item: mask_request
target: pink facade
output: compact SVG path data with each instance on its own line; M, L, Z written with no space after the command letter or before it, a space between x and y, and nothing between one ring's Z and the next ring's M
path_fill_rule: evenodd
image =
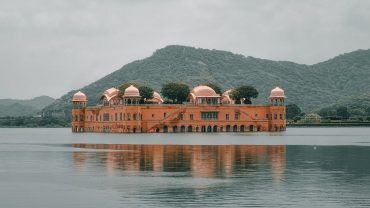
M200 86L193 89L189 97L190 103L184 104L162 104L163 101L158 93L153 100L159 101L155 104L138 104L137 99L141 98L136 90L129 86L130 95L120 98L116 97L103 98L104 105L100 105L91 107L86 107L87 96L83 99L80 91L73 100L74 108L72 111L72 132L101 132L124 133L161 133L171 132L175 133L180 132L246 132L269 131L284 131L286 128L285 109L284 102L285 97L282 88L271 90L270 105L255 105L237 104L227 95L219 95L205 87ZM115 89L110 91L115 93Z

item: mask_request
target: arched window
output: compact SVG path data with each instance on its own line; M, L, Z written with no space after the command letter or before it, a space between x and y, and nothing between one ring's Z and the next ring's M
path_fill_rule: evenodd
M187 129L188 132L192 132L192 126L190 126L192 125L188 126L188 131Z
M168 132L168 126L166 124L163 128L163 132L166 133Z
M178 131L178 127L177 126L173 126L173 133L177 133Z
M213 127L213 132L218 132L218 126L216 125L214 126Z
M254 131L254 126L252 125L249 126L249 131L252 132Z
M206 132L206 126L202 126L201 128L201 132Z
M235 125L233 127L233 132L238 132L238 127L239 126Z
M210 126L207 127L207 132L212 132L212 127Z
M184 133L185 133L185 126L181 126L180 129L181 132Z
M245 125L241 125L240 128L240 132L245 132Z
M226 128L226 132L230 132L231 130L229 129L231 129L230 125L227 125Z

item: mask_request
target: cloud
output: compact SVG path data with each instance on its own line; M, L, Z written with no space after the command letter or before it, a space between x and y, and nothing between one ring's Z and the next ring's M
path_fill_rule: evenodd
M339 54L362 48L369 48L370 44L370 13L370 2L358 0L349 1L343 0L320 0L304 1L282 0L271 1L263 0L256 1L244 0L187 0L129 1L109 0L105 1L91 0L36 0L32 1L10 0L0 0L0 74L0 89L0 97L29 98L43 94L57 97L72 89L80 88L134 60L150 56L152 52L169 44L178 44L232 51L236 53L269 59L294 61L300 63L311 64L325 60Z

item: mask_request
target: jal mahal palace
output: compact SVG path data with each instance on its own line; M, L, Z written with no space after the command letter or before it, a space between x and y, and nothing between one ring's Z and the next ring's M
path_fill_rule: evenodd
M268 105L244 104L236 104L230 95L232 90L228 90L221 95L216 93L213 89L203 84L192 89L188 97L189 102L182 104L164 104L161 95L157 92L153 91L153 98L149 100L151 104L138 104L141 98L139 90L135 86L131 85L124 90L123 96L120 96L119 90L115 88L110 88L104 92L99 103L95 106L87 106L87 96L80 91L74 94L72 100L73 104L72 115L72 132L79 132L134 133L169 133L202 132L250 132L269 131L273 132L286 130L285 96L284 90L278 87L274 88L270 93Z

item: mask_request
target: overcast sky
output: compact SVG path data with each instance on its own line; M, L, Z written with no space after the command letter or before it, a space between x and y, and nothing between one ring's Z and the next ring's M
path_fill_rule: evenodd
M362 0L311 0L307 1L287 0L256 1L240 0L160 0L154 1L88 0L0 0L0 98L30 98L41 95L47 95L57 98L71 90L80 88L118 69L129 62L150 56L155 50L171 44L177 44L212 49L220 49L255 57L276 60L286 60L306 64L311 64L326 60L339 54L359 49L370 49L370 1Z

